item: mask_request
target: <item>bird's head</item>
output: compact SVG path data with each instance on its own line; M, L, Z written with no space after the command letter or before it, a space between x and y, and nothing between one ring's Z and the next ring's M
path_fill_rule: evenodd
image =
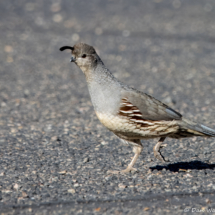
M70 48L72 56L70 61L76 63L84 73L90 69L92 69L96 67L98 60L100 60L95 50L92 46L82 43L78 43L72 47L68 46L64 46L60 48L60 51L63 51Z

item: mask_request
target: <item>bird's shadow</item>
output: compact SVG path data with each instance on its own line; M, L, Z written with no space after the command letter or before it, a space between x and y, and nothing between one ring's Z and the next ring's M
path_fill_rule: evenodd
M213 169L215 168L215 164L210 164L195 160L194 161L186 162L179 162L171 164L166 165L166 166L157 165L153 167L151 167L149 168L153 171L154 170L162 171L164 169L174 172L176 172L185 171L189 169L190 170L198 170L209 169Z

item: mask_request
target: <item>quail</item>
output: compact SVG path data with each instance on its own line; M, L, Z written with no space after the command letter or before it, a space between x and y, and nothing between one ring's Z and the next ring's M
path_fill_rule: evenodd
M181 114L166 105L153 97L126 85L115 78L111 72L106 67L98 55L93 47L84 43L78 43L72 47L70 46L64 46L60 48L60 52L67 49L71 50L71 62L74 62L82 71L85 75L91 99L97 116L101 123L126 143L132 145L133 147L134 156L125 170L119 171L111 171L114 173L126 173L134 169L133 167L143 148L141 141L143 139L159 138L159 140L153 149L155 158L159 159L160 161L165 162L165 160L160 151L161 146L166 137L175 138L184 138L196 136L215 137L215 130L184 118Z

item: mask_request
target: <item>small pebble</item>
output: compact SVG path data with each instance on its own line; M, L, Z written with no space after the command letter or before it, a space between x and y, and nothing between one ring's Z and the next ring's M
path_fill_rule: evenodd
M72 193L73 194L76 192L75 189L71 189L73 188L69 189L68 188L68 193Z
M84 158L83 163L85 163L89 162L89 158L87 157L88 158Z

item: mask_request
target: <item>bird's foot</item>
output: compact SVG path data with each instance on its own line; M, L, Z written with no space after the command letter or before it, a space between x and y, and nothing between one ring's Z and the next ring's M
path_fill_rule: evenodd
M133 172L137 172L137 169L132 167L130 168L131 167L127 167L127 168L121 171L121 173L126 173Z
M107 173L110 174L125 174L131 172L137 172L137 169L132 167L130 167L132 168L128 167L125 169L120 171L114 170L108 170Z
M121 172L117 170L109 170L108 169L107 174L119 174Z
M166 144L162 144L166 137L161 137L157 143L153 148L153 150L155 158L156 158L161 161L163 162L167 162L162 155L160 151L161 148L166 147Z
M153 150L155 158L156 158L161 161L163 162L167 162L166 161L162 155L160 151L161 148L166 147L166 144L163 144L162 146L162 144L165 139L165 137L162 137L153 148Z
M154 154L155 158L163 162L167 162L164 158L160 152L161 151L154 151Z

